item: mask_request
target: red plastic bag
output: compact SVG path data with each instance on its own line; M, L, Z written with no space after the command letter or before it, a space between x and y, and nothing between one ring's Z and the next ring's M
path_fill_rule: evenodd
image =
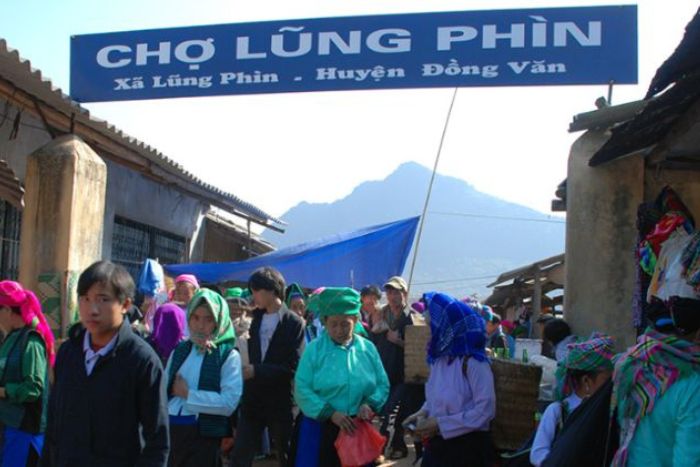
M354 467L363 466L375 460L382 454L386 438L379 433L369 422L358 418L354 420L356 429L352 435L342 430L339 433L334 444L343 467Z

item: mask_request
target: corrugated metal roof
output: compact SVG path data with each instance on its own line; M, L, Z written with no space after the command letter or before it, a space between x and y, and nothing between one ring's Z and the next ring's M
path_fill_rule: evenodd
M537 269L542 273L543 277L547 271L564 263L565 259L565 254L560 254L533 263L501 274L496 280L486 287L492 287L514 279L526 280L531 278Z
M89 111L73 100L59 88L54 86L50 80L42 75L41 71L32 67L30 61L22 58L17 51L9 47L4 39L0 39L0 75L15 86L68 116L75 114L75 120L81 123L124 146L169 174L177 176L185 183L204 191L211 197L211 202L234 213L243 214L258 220L265 225L269 225L268 221L282 225L286 223L255 206L198 178L181 165L145 143L124 133L113 125L90 115Z

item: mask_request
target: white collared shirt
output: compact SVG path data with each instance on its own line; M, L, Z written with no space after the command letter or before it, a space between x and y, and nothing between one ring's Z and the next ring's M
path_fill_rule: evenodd
M109 342L108 344L97 351L93 351L91 347L91 342L90 333L86 330L83 341L83 349L85 356L85 366L87 375L89 376L93 370L95 365L100 358L105 356L115 347L119 332L117 332Z
M546 409L539 424L531 449L529 458L531 463L535 466L539 467L545 461L549 454L558 430L558 426L563 416L561 402L552 402ZM568 415L572 412L582 403L582 399L575 394L577 393L573 393L565 399Z
M283 309L286 308L283 303L281 309L274 313L269 313L265 312L262 317L259 333L261 352L261 361L263 361L268 349L272 338L277 327L280 322Z

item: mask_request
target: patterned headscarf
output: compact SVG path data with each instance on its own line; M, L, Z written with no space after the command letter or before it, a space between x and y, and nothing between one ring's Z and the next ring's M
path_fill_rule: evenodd
M556 395L557 399L563 399L569 396L575 390L574 381L569 370L591 372L613 369L614 343L612 338L598 333L593 333L588 340L569 344L567 356L559 365L556 371L556 378L557 382Z
M184 337L186 325L185 311L176 304L172 303L167 303L157 308L154 317L153 331L152 336L157 352L163 359L167 359L172 351Z
M617 359L613 377L614 387L611 405L612 411L617 407L620 420L620 446L612 462L611 466L626 466L627 462L629 445L642 418L652 412L658 399L677 381L700 370L700 345L688 341L675 336L663 334L656 331L649 331L639 337L637 345L629 349Z
M24 289L19 283L7 280L5 281L0 281L0 306L17 307L20 309L22 319L25 325L36 331L43 339L46 347L47 355L51 367L53 367L55 362L55 354L54 337L52 332L41 309L41 306L36 296L32 291Z
M236 337L234 328L230 318L228 305L224 298L219 294L209 289L201 288L196 293L189 304L187 312L188 322L193 312L201 305L206 304L212 313L216 323L213 333L207 336L198 333L190 332L190 339L200 352L209 352L222 343L229 342L232 346L235 342Z
M467 356L472 357L479 361L487 361L485 348L486 344L486 336L485 323L479 314L466 304L446 294L432 292L424 295L424 300L427 305L430 318L431 338L428 344L427 353L427 362L432 364L442 357L448 356L450 362L456 358Z

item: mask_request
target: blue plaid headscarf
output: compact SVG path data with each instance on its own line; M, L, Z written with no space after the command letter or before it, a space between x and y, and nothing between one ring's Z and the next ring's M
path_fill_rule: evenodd
M487 361L485 348L486 344L486 336L485 323L482 317L468 305L448 295L441 293L432 292L424 294L423 298L427 305L430 318L431 338L428 344L427 355L428 364L432 364L442 357L449 356L449 362L458 357L470 356L479 361Z

